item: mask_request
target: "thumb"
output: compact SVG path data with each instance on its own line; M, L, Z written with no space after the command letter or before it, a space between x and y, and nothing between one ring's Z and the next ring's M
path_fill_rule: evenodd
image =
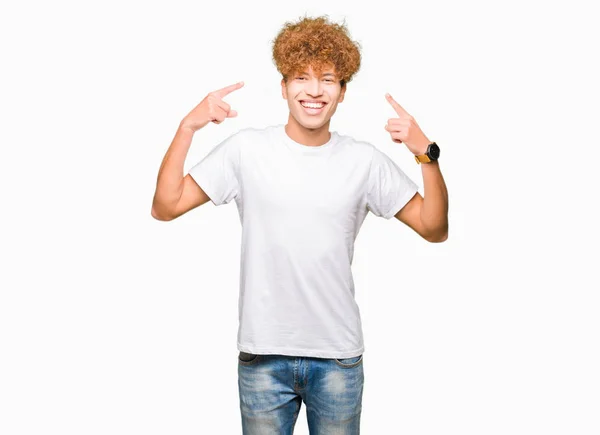
M227 115L228 118L235 117L238 115L237 111L234 110L230 110L228 114Z

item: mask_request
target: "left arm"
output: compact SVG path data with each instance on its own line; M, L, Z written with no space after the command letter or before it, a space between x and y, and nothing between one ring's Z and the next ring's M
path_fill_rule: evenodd
M424 186L425 199L417 192L409 202L394 216L410 227L429 242L444 242L448 236L448 195L445 183L440 170L438 160L425 163L421 163ZM414 155L424 154L431 142L422 131L414 118L387 93L386 98L398 115L398 118L389 119L385 128L390 134L393 141L397 143L404 143Z
M448 195L446 186L437 161L421 164L424 183L424 198L417 192L413 197L395 216L399 220L411 228L426 240L433 243L438 243L447 240L448 236Z

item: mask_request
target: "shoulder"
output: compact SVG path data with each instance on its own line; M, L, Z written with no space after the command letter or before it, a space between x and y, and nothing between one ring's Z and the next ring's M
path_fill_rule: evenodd
M230 147L232 151L241 162L248 161L259 158L262 156L267 155L272 147L271 145L277 138L277 134L276 126L256 127L248 126L240 129L228 137L228 142L230 142Z
M271 126L259 127L244 127L237 131L234 135L243 142L258 142L274 138L277 131L278 126L272 125Z
M345 135L346 140L349 145L349 147L357 151L355 154L360 160L362 166L373 176L379 173L400 172L402 171L399 165L393 157L393 154L389 154L375 145L371 141L356 139Z
M376 148L373 144L368 141L356 138L349 135L338 133L340 132L332 132L337 135L338 144L337 148L349 154L351 152L357 156L362 161L370 161Z
M248 143L254 143L265 134L264 129L261 129L253 127L243 127L243 128L225 133L217 147L225 148L229 150L238 150Z

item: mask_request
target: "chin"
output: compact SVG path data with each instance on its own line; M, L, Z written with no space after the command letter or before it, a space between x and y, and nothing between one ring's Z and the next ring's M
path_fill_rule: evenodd
M320 128L328 122L330 120L327 118L322 118L316 119L318 118L310 119L310 117L307 123L306 117L296 116L294 116L294 118L298 124L307 129L311 130Z
M306 124L308 123L301 123L301 125L305 128L309 130L316 130L322 127L326 124L326 121L322 122Z

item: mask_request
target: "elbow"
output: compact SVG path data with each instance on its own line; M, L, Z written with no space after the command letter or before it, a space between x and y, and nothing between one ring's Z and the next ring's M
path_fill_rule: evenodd
M426 240L431 243L441 243L447 240L448 236L448 234L447 233L443 234L443 235L435 237L431 237L431 236L428 238Z
M422 237L427 241L431 243L442 243L448 239L448 235L449 223L447 214L440 216L431 217L427 219L423 219L423 214L421 214L421 219L420 232Z
M164 221L165 219L160 216L153 207L151 211L151 216L155 219L160 221Z
M159 221L170 221L174 219L173 217L169 216L161 215L157 214L154 212L151 213L151 214L153 218Z
M423 236L424 239L431 243L441 243L447 240L448 238L448 228L446 225L445 227L436 231L432 231Z
M174 219L173 215L168 214L163 211L158 211L161 209L156 208L154 203L151 209L151 216L155 219L161 221L170 221Z

